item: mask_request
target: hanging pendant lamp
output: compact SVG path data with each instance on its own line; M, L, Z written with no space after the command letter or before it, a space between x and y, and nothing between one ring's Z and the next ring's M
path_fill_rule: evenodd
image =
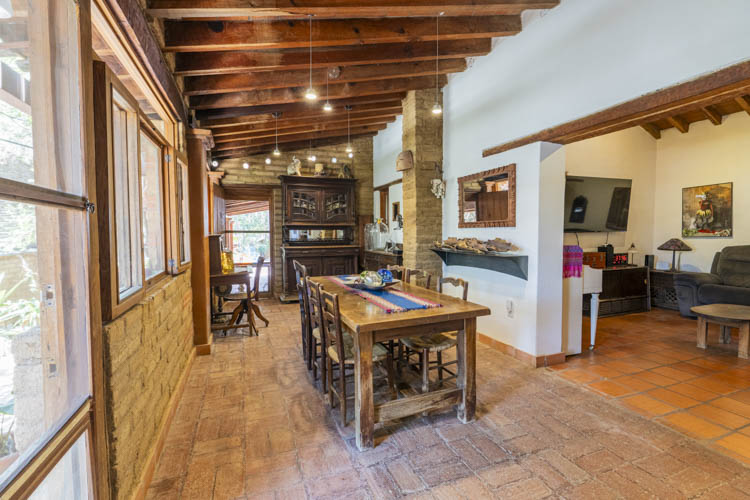
M348 138L346 150L349 158L353 158L353 149L351 144L350 125L350 112L352 108L352 105L347 105L345 109L347 110L347 134Z
M317 158L316 158L315 154L312 153L312 140L310 140L308 152L308 161L313 162L315 162Z
M309 21L310 40L309 47L309 87L306 91L305 96L306 99L312 101L317 100L318 96L313 87L312 80L312 16L310 16Z
M333 108L329 101L329 71L327 67L326 70L326 102L323 107L324 112L330 112L334 109Z
M275 148L272 154L277 157L281 155L281 153L278 146L278 119L281 113L277 112L276 111L273 115L275 119Z
M436 60L435 58L436 66L435 76L436 84L436 90L435 103L431 110L434 115L442 115L442 108L439 102L439 17L444 13L442 12L436 16Z

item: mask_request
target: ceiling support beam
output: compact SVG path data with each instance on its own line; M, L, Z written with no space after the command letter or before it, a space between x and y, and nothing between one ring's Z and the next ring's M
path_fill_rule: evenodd
M739 104L741 108L747 112L749 115L750 113L750 101L748 100L748 96L744 95L735 98L735 101Z
M682 133L688 133L689 129L689 123L682 118L678 116L669 116L666 120Z
M722 115L716 111L714 107L710 106L706 106L701 108L701 110L708 119L715 125L720 125L722 122Z
M278 143L281 144L288 142L293 142L303 140L337 137L341 137L345 140L349 134L347 128L342 129L301 133L280 137ZM254 146L269 145L276 145L275 137L268 137L255 140L248 140L228 142L216 145L213 151L222 151L234 149L240 149ZM356 135L368 133L375 133L386 128L385 124L372 125L362 126L351 129L351 135Z
M197 53L177 53L175 74L179 76L192 76L285 70L307 70L309 66L309 52L301 49L290 49L273 52L249 51L229 51ZM435 61L435 44L431 42L416 42L345 47L323 48L315 50L312 68L319 68L372 64L382 64L424 61ZM439 56L441 60L457 58L476 57L488 54L491 49L491 38L465 40L441 40L439 48Z
M301 150L313 147L313 148L332 145L347 144L347 136L328 138L284 143L280 148L283 154L288 151ZM260 145L247 148L222 151L216 151L211 155L217 159L240 158L261 154L269 154L276 148L274 143L269 145ZM352 141L365 137L373 137L377 133L371 132L372 133L354 135L350 136ZM346 163L343 158L339 161Z
M246 134L268 131L276 131L276 121L272 119L271 120L263 121L252 124L239 125L230 127L223 127L212 129L212 134L216 141L220 142L221 138L239 136ZM326 116L315 118L308 117L284 120L280 119L278 122L278 130L283 130L303 126L321 126L334 124L343 125L347 124L347 116L342 113L335 114L327 113ZM352 114L349 121L353 124L363 123L369 121L373 122L379 120L393 118L402 111L399 106L398 110L368 112L357 115Z
M309 123L301 126L279 129L278 136L281 140L286 136L309 132L336 131L347 131L347 120L342 122L326 123ZM276 132L273 130L252 131L236 136L222 136L214 139L217 147L222 144L240 141L254 141L258 139L272 138L276 138ZM372 119L351 124L354 129L364 126L387 124L395 121L395 116L389 116L384 118Z
M661 138L661 132L659 128L655 125L651 123L645 123L641 125L641 126L644 130L650 134L655 140L657 140Z
M435 61L356 66L336 68L334 72L325 67L311 71L299 70L218 75L186 78L184 94L189 96L221 94L221 93L310 86L310 79L323 99L327 81L331 84L335 84L415 77L434 75L437 70L441 74L463 72L466 68L466 61L461 59L438 61L437 69ZM331 77L332 72L336 78Z
M267 49L301 48L308 47L310 43L309 23L301 21L238 22L204 21L165 21L165 52L190 52ZM436 39L435 18L423 18L322 20L313 23L312 46L317 47L431 41ZM456 17L444 19L440 24L440 41L511 36L520 32L522 27L520 16L506 16Z

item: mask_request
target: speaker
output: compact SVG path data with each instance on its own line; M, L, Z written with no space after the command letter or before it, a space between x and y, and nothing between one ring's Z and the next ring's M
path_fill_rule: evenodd
M645 266L649 268L650 269L654 269L655 261L655 256L653 255L648 254L646 255L645 256Z
M606 255L606 267L612 267L614 263L614 247L610 244L606 244L608 245L599 246L598 249L599 252L604 252Z

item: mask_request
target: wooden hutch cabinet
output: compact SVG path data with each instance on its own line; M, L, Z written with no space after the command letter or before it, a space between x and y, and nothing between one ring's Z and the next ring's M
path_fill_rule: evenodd
M291 301L297 299L293 261L297 260L306 267L310 276L354 274L358 271L359 246L354 245L354 233L356 226L355 201L355 189L356 179L343 179L324 177L309 177L281 175L283 206L283 233L282 256L283 292L280 299Z

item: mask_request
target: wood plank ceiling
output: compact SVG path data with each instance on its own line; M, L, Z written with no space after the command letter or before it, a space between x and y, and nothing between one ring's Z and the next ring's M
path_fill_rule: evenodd
M486 55L490 51L492 38L516 35L522 30L521 13L528 9L549 9L557 6L558 0L170 0L149 0L147 13L163 21L165 53L174 55L175 75L184 79L184 92L201 127L212 129L215 138L214 159L270 153L276 146L276 122L280 150L346 142L348 134L346 106L350 106L351 138L373 136L401 113L401 100L409 90L445 86L448 74L466 70L466 58ZM304 95L311 81L319 99L311 104ZM436 19L440 15L439 52L436 77ZM329 99L334 110L326 112L321 107ZM309 46L313 48L311 64Z

